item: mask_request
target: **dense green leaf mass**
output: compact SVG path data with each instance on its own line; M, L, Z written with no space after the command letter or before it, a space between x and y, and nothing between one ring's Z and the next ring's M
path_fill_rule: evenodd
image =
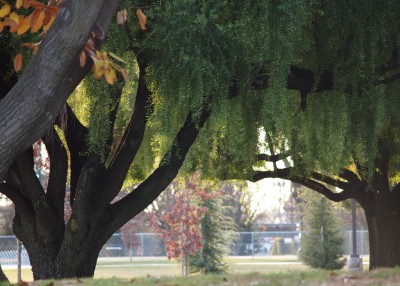
M265 149L266 135L271 137L276 150L291 150L293 164L300 173L316 169L334 172L353 163L355 158L364 167L367 175L374 167L374 161L379 155L378 142L387 141L394 156L392 162L394 177L399 163L398 125L399 87L394 79L398 72L398 55L400 20L396 13L400 10L400 1L336 1L296 0L278 1L272 0L230 1L171 0L167 1L121 1L121 7L129 10L128 30L121 26L112 27L109 37L111 51L121 53L128 43L126 33L130 29L136 48L148 64L148 82L153 94L154 111L150 117L145 140L141 155L143 159L133 174L140 177L152 170L155 160L164 154L189 110L197 117L205 101L212 97L212 114L186 161L186 172L201 167L204 175L226 177L248 177L256 163L255 155ZM300 91L286 89L291 65L308 69L312 74L313 86L306 99L307 104L304 112L300 108ZM268 81L268 89L254 89L252 80L261 70ZM148 17L146 32L140 31L135 14L137 8L141 8ZM325 70L330 72L333 86L319 91L319 78ZM92 135L95 142L99 142L96 136Z

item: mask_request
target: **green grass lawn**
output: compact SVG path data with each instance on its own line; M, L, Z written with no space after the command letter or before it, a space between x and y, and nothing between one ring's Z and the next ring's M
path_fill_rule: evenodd
M130 281L133 279L146 278L154 282L163 277L163 281L168 277L175 279L181 275L181 266L178 261L174 260L170 261L163 257L146 257L142 258L133 258L132 261L128 258L99 258L94 276L95 280L116 277L125 281ZM296 256L268 256L266 257L227 257L226 261L229 266L229 271L227 275L235 278L228 278L235 280L247 279L247 275L258 277L257 275L274 275L286 275L305 276L311 275L316 276L315 272L322 273L326 273L319 271L313 270L298 261ZM4 269L4 272L13 284L17 281L17 273L16 269ZM33 281L32 274L30 269L22 269L22 279L25 281ZM182 285L180 284L166 284L159 285ZM190 279L199 279L196 275ZM209 279L223 279L221 277ZM215 284L211 281L208 285ZM187 284L190 285L201 285L199 284ZM152 286L158 284L148 284ZM257 286L262 284L253 284ZM292 284L296 286L301 284ZM230 284L221 284L224 285L232 285ZM279 285L287 285L285 284L276 284Z
M359 273L357 274L349 274L342 271L337 272L316 270L300 271L294 271L266 274L257 273L214 275L196 275L185 278L181 277L141 277L125 279L121 278L93 279L73 279L57 281L39 281L34 284L38 286L55 286L90 285L107 286L122 285L145 286L226 286L232 285L239 286L339 286L375 286L400 285L400 269L385 269L377 271Z

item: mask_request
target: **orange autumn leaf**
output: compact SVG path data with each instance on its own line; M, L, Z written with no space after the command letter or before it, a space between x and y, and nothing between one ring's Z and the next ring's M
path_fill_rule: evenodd
M6 4L2 6L0 10L0 18L4 18L5 16L9 15L9 14L11 10L11 6L8 4Z
M23 7L25 9L32 7L31 6L31 4L32 0L24 0Z
M47 13L53 17L56 17L58 13L59 9L59 7L50 6L46 6L46 8L44 9L46 12Z
M146 27L147 17L140 8L138 9L137 9L136 13L139 20L139 24L142 30L146 30Z
M16 72L20 71L22 68L22 57L21 53L18 53L14 59L14 68Z
M40 2L35 1L31 1L30 5L35 9L46 9L47 6L44 4Z
M23 0L17 0L15 6L17 9L21 8L23 3Z
M45 13L45 16L43 20L43 26L47 24L48 24L51 19L51 15L49 13Z
M25 17L22 21L21 19L17 32L17 34L20 35L24 34L30 27L30 23L28 22L30 22L29 18Z
M55 20L55 17L50 16L50 19L46 24L44 20L43 25L43 29L46 33L48 30Z
M36 33L43 25L43 21L45 16L45 12L42 10L35 14L37 14L31 21L31 31L32 33ZM39 10L35 10L35 12L37 11Z
M5 22L0 22L0 34L2 32L5 25Z
M33 27L34 26L36 22L38 17L39 17L40 11L41 10L34 10L30 15L29 17L31 22L30 25Z

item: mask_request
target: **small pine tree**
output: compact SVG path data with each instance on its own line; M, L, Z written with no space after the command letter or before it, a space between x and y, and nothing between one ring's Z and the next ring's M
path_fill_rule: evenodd
M190 260L190 266L191 272L197 272L199 271L206 274L213 273L222 273L227 270L227 266L224 262L224 256L228 255L230 251L229 245L230 245L236 236L236 232L234 230L234 222L232 218L225 215L223 207L223 201L220 196L212 195L207 198L202 200L202 205L207 208L207 211L200 221L201 227L200 231L202 238L202 247L196 254L191 256Z
M343 247L344 238L339 229L337 220L334 215L331 203L325 198L316 194L308 196L305 207L306 212L304 214L305 230L309 232L304 234L301 241L301 249L299 255L301 260L306 264L314 268L330 269L341 269L345 263Z

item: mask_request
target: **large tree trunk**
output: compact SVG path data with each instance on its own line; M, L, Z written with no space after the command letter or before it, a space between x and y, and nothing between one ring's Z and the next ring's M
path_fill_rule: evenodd
M68 234L64 237L61 250L59 244L54 243L52 235L42 236L42 240L32 243L32 239L26 241L26 248L29 255L32 268L33 276L35 280L44 279L64 278L85 277L93 277L98 256L102 246L98 242L98 237L90 234L84 241L77 239L75 241L72 235ZM96 228L92 230L92 232L102 233L102 228ZM53 243L44 244L43 240L47 240Z
M104 222L103 218L108 217L106 213L107 209L103 211L97 209L98 213L93 216L83 216L79 219L85 223L77 222L77 218L73 218L64 226L64 221L57 221L57 215L48 210L48 217L39 216L33 210L22 213L17 211L14 221L13 226L15 234L23 243L29 255L34 279L68 278L79 277L89 277L93 276L98 256L102 246L109 238L108 234L114 232L109 227L108 223Z
M366 190L363 207L365 212L369 233L370 255L370 269L389 267L395 267L400 265L400 249L398 246L400 239L400 225L399 221L400 215L400 192L396 189L392 191L390 189L388 179L386 174L375 174L372 183L373 190Z

